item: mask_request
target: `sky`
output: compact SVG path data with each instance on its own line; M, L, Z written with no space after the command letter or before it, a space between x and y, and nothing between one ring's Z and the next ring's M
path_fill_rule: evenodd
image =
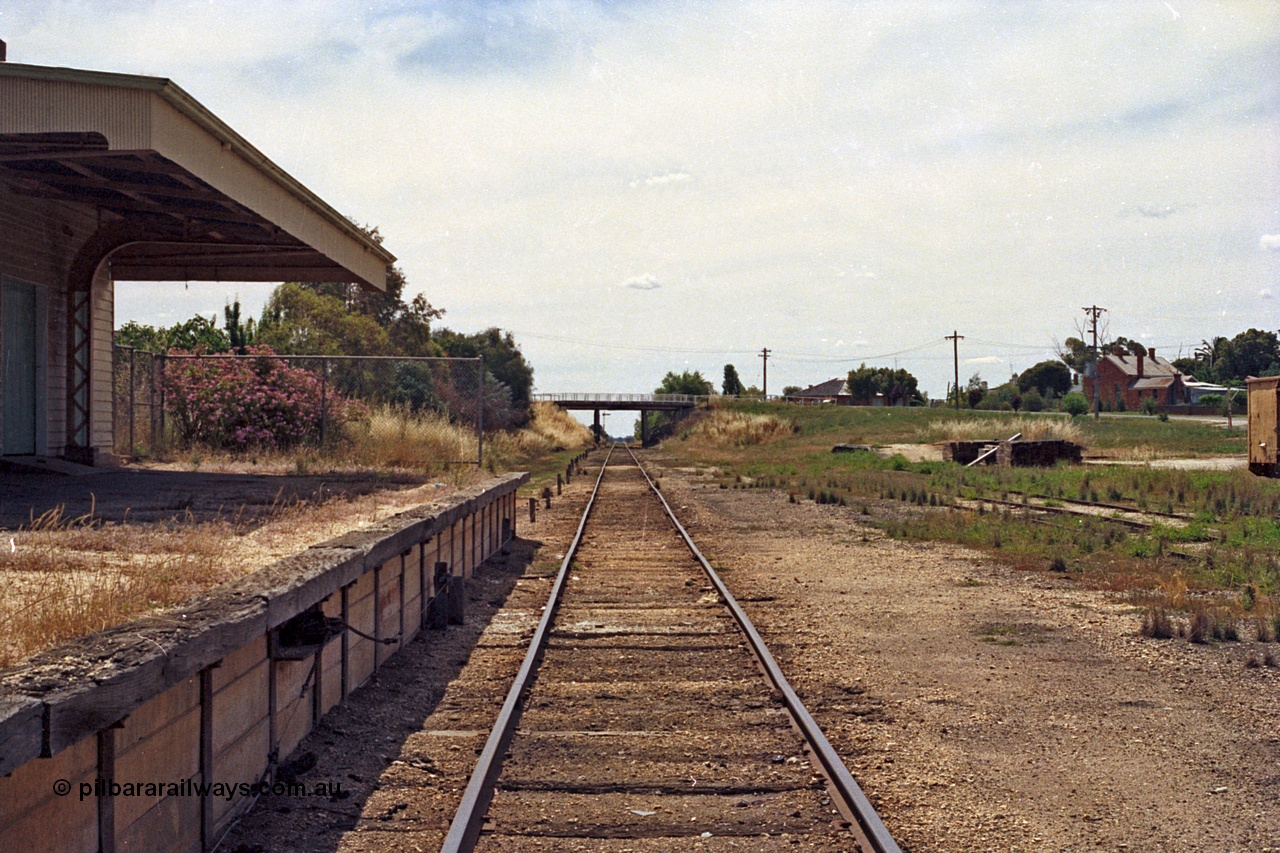
M865 364L908 368L932 396L942 397L954 371L951 334L958 331L961 383L976 372L994 384L1049 357L1063 338L1081 335L1087 305L1103 306L1106 329L1175 356L1214 336L1280 324L1280 2L1118 2L734 2L657 0L430 2L243 2L0 0L0 30L10 61L169 77L336 209L381 231L409 281L461 332L495 325L512 331L535 370L536 391L651 391L666 372L697 369L718 385L729 362L749 386L763 384L761 348L769 348L768 391L815 384ZM117 319L163 325L217 312L234 296L256 316L270 284L118 284Z

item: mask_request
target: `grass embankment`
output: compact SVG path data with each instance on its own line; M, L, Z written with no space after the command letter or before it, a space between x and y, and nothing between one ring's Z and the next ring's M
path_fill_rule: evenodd
M954 542L981 549L1020 568L1061 570L1099 587L1129 592L1144 606L1199 610L1205 600L1229 601L1237 613L1273 621L1259 636L1271 636L1280 630L1272 597L1280 598L1280 483L1255 477L1244 471L1179 470L1135 465L1061 465L1051 468L968 467L937 461L908 461L907 456L830 452L834 444L904 445L942 440L1006 437L1013 434L1071 439L1115 458L1203 456L1218 451L1244 455L1243 437L1204 423L1133 418L1072 421L1058 416L1012 416L974 412L958 418L952 411L908 409L807 408L756 404L715 410L664 447L683 463L715 466L723 488L765 487L786 490L793 498L843 505L893 537ZM1138 531L1112 520L1105 509L1093 517L1032 515L1013 507L992 509L982 498L1061 505L1068 499L1181 515ZM752 445L722 440L710 424L730 413L778 420L766 438Z
M251 523L234 514L200 522L185 513L160 523L106 523L93 514L71 519L56 510L17 530L7 532L0 553L0 577L4 584L0 622L0 666L8 665L57 643L179 604L195 594L313 544L441 495L429 483L438 476L460 486L484 476L473 466L450 464L453 460L475 458L475 432L437 419L384 410L374 414L362 432L323 454L310 449L287 453L230 454L188 450L174 468L290 474L364 472L375 478L387 470L415 472L426 486L317 503L297 502L275 506ZM551 477L590 442L590 432L553 405L537 404L532 422L523 430L486 435L485 465L486 471L527 470Z

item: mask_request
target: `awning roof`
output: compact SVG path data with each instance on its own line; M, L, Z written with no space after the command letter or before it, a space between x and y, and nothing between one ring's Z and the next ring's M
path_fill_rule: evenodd
M384 290L388 268L396 259L372 238L276 165L172 82L162 79L0 62L0 179L19 193L92 207L105 217L127 223L139 236L110 255L114 278L135 280L349 281Z

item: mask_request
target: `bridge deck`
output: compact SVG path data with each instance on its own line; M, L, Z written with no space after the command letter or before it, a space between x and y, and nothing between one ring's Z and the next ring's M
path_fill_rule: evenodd
M564 409L575 410L586 410L671 411L692 408L709 400L707 396L671 394L570 393L531 394L532 401L552 402Z

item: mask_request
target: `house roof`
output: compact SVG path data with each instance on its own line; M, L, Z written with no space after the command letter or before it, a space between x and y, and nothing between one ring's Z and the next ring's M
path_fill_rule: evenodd
M1177 369L1165 359L1158 357L1144 356L1142 373L1144 377L1156 375L1174 376L1178 374ZM1105 358L1127 375L1138 377L1138 357L1134 355L1119 355L1109 354Z
M385 291L387 271L396 258L374 239L274 163L181 88L167 79L0 62L0 179L17 193L89 208L126 236L110 258L116 279L173 280L347 281Z
M1167 388L1172 385L1177 381L1178 377L1174 376L1145 376L1130 383L1129 387L1136 390L1157 389Z
M846 396L850 394L846 379L836 378L818 384L791 395L801 397L823 397Z

